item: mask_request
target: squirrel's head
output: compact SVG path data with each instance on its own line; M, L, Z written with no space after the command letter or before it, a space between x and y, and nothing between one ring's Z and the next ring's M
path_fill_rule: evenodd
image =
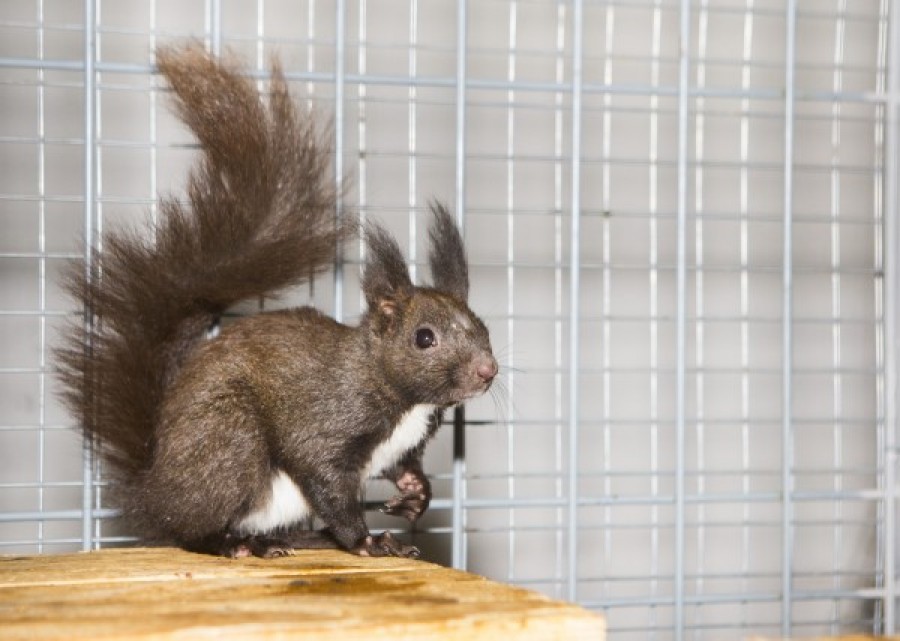
M488 332L484 324L468 307L468 269L462 237L446 207L434 203L431 208L434 216L430 231L431 245L429 259L434 287L415 287L410 280L407 267L396 241L381 228L373 225L365 231L369 252L362 283L368 306L366 321L370 329L371 340L387 381L415 403L428 403L448 407L488 391L499 369L492 352Z

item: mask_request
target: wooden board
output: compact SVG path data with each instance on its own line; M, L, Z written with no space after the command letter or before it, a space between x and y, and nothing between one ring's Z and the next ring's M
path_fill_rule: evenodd
M193 554L170 548L133 548L54 556L0 557L0 639L267 639L391 639L467 640L604 639L604 619L576 606L548 599L538 594L424 562L398 559L367 559L335 551L299 551L294 556L275 560L249 559L236 560Z
M831 636L805 637L791 637L799 641L888 641L897 641L899 637L875 637L870 635L858 634L852 634L838 637ZM778 639L770 637L749 637L744 641L787 641L784 639Z

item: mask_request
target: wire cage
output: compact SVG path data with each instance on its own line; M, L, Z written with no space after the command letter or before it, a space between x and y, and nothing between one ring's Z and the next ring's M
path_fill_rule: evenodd
M157 45L198 37L213 51L231 50L247 61L264 89L271 55L279 54L297 100L334 119L335 179L347 185L346 212L379 219L400 238L415 279L423 279L422 232L429 197L444 198L463 221L471 261L472 307L487 320L502 365L502 393L470 403L464 418L442 428L425 459L437 497L411 537L428 558L581 603L606 615L613 638L727 638L896 631L896 358L899 6L892 0L261 0L19 1L0 6L0 553L49 553L128 543L104 497L104 473L55 395L51 350L61 326L82 314L59 290L59 269L106 229L153 220L160 193L179 193L194 152L192 139L172 115L152 58ZM358 251L351 248L341 269L284 298L282 304L313 304L351 323L360 311ZM396 521L371 513L371 527L397 527ZM365 498L375 501L389 490L374 481Z

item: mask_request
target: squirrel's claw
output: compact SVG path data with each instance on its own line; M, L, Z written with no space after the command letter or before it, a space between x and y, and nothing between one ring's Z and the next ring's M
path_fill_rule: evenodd
M394 537L388 530L379 535L368 535L359 546L351 551L361 556L381 557L390 556L408 558L419 558L420 552L417 547L404 544Z
M394 516L401 516L411 522L415 522L426 510L430 501L429 497L423 493L413 493L411 494L396 495L384 503L380 510L382 513Z
M394 496L384 503L380 512L394 516L401 516L412 523L419 519L428 508L432 496L430 482L421 469L415 468L406 469L394 482L401 493Z

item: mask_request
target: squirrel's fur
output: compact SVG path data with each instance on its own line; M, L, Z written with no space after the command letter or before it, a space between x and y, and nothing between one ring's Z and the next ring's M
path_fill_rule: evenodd
M427 506L431 491L421 468L422 447L438 423L431 413L487 390L497 371L485 327L467 308L468 278L463 243L447 210L435 205L431 257L435 288L414 288L395 240L374 224L365 229L369 252L362 285L369 307L358 328L344 326L309 308L264 313L239 320L208 341L205 333L229 307L240 301L269 295L310 278L333 263L337 246L358 231L355 223L334 217L339 198L330 172L332 153L310 115L298 113L276 63L265 102L237 64L212 57L196 45L159 50L157 63L172 89L177 113L199 140L201 156L188 178L186 204L170 197L161 202L159 220L149 238L129 230L106 235L98 259L89 271L80 261L68 273L68 289L84 306L92 321L73 326L57 352L63 394L107 464L115 500L145 539L171 541L188 548L231 555L277 555L292 547L335 545L364 554L416 554L387 535L369 536L356 498L365 473L381 473L396 482L401 494L387 503L384 511L416 519ZM327 537L301 532L298 514L305 508L325 522ZM282 500L291 514L273 517Z
M99 259L89 273L79 261L68 272L67 288L99 322L76 325L57 354L67 402L76 411L89 435L96 439L113 471L129 479L150 461L154 427L162 394L184 354L231 305L249 298L268 295L308 278L331 263L336 245L354 232L351 224L335 225L336 187L329 174L330 150L311 120L299 117L278 66L273 71L268 108L261 102L253 81L240 75L236 66L213 59L195 46L182 49L161 49L157 54L158 65L173 89L177 113L199 139L202 157L188 178L186 205L171 197L160 201L159 220L150 238L135 230L106 235Z

